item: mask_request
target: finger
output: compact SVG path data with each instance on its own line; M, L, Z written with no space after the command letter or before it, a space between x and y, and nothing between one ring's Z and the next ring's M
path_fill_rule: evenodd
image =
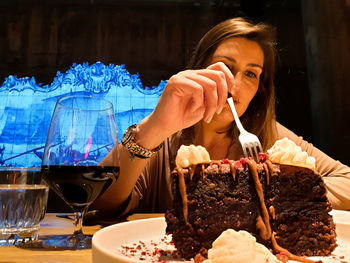
M191 97L189 110L193 113L197 112L198 113L200 111L204 113L203 106L205 109L205 95L203 91L203 87L198 83L194 81L193 82L191 86L192 88L188 90L191 90Z
M199 74L203 74L207 77L210 78L215 81L216 85L217 99L217 109L215 113L220 114L222 110L226 103L226 102L227 95L229 87L228 89L225 73L219 70L211 69L206 69L205 71L201 72L199 72Z
M226 103L227 95L234 85L234 77L232 73L228 67L223 63L222 62L218 62L209 66L208 69L210 69L222 72L224 75L224 80L222 80L226 82L226 85L219 86L218 91L218 100L219 110L217 113L219 114Z
M187 108L192 113L196 111L204 105L204 96L203 87L196 81L186 77L187 76L185 75L190 73L183 74L181 73L171 78L176 78L175 83L176 81L176 85L173 89L173 91L175 96L180 97L183 102L187 101L189 104Z
M202 92L203 94L203 101L205 108L205 110L203 118L206 122L210 122L213 116L218 109L218 94L217 89L218 83L211 78L210 79L210 75L214 75L212 74L203 75L199 72L195 72L198 74L193 74L186 76L189 79L201 85L202 91L198 90L198 92Z
M221 71L225 74L225 78L227 85L229 88L233 86L234 82L234 77L230 69L222 62L216 62L218 63L211 64L211 65L207 67L209 69Z

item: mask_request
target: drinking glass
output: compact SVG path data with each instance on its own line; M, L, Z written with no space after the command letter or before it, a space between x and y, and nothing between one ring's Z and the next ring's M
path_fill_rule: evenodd
M84 235L82 231L83 217L90 204L100 196L112 183L114 178L118 175L120 169L116 165L106 166L101 165L101 161L108 155L118 140L117 135L117 130L112 103L100 97L96 97L85 95L73 95L61 98L57 101L50 125L45 146L42 163L42 168L45 180L52 190L56 192L74 211L75 219L75 229L72 236L55 236L43 241L45 247L75 249L80 249L91 248L91 236Z
M4 246L17 245L37 240L40 223L43 219L46 211L49 187L43 182L40 168L22 167L0 167L0 246Z

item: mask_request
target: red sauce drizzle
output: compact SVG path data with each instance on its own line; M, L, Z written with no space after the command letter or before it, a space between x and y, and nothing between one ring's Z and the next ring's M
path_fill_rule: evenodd
M239 161L236 161L234 164L234 166L236 170L240 168L239 167L243 164Z

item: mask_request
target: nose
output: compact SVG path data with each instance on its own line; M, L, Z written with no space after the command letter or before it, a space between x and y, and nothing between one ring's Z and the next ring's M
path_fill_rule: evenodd
M242 80L242 74L241 72L237 72L234 76L234 85L233 85L231 93L237 93L238 89L239 90Z
M236 73L234 77L235 83L236 86L240 85L240 84L242 80L242 74L240 71Z

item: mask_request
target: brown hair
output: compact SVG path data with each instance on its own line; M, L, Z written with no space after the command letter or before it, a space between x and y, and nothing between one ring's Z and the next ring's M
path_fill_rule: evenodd
M213 54L220 43L224 40L234 37L242 37L255 42L259 44L263 51L264 55L264 60L263 71L260 78L258 91L250 103L248 108L241 118L244 127L258 136L262 144L264 151L273 144L277 137L275 115L275 102L274 85L273 81L275 69L275 33L274 29L267 25L262 23L256 24L250 22L242 18L233 18L222 22L215 26L204 35L198 44L187 67L189 69L199 69L208 66Z

